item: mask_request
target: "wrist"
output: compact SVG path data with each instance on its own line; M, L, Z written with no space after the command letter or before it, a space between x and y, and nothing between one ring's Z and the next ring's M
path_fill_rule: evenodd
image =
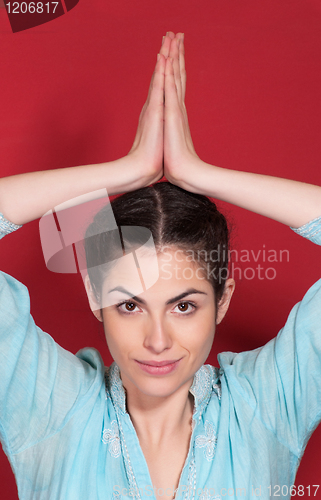
M148 186L151 184L156 182L162 178L164 174L163 169L163 156L162 151L155 155L155 150L152 150L143 155L137 150L129 153L125 158L130 166L130 170L135 173L134 174L135 179L133 181L136 187L132 187L131 190L137 189Z
M181 159L175 166L171 165L170 169L165 167L165 175L169 182L178 186L187 191L200 194L204 187L203 184L202 173L205 163L195 154Z
M134 152L132 152L119 159L106 164L106 186L109 195L113 195L133 191L147 186L162 178L163 174L162 170L154 168L152 164L144 162L140 156Z
M203 161L198 157L191 162L190 174L187 178L184 189L199 194L210 197L217 198L219 197L218 183L219 179L219 173L222 169L213 165L207 163Z

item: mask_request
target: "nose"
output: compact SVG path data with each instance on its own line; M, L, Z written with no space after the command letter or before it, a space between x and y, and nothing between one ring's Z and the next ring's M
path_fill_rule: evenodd
M165 319L158 316L154 316L149 319L148 324L145 325L144 336L144 347L156 354L160 353L167 349L171 348L173 344L173 340L172 333L170 326L165 320Z

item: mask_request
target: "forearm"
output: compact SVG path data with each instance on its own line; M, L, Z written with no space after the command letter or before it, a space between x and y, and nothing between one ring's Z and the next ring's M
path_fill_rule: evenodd
M164 99L164 81L165 59L168 55L170 43L170 37L166 37L160 51L161 56L157 60L147 99L141 113L133 146L127 156L113 162L21 174L0 179L0 212L10 221L16 224L22 224L41 217L48 211L58 205L79 196L106 188L108 195L123 193L142 188L159 180L163 175L163 139L164 117L163 103Z
M171 44L169 57L166 62L165 73L165 118L164 141L164 172L167 179L185 190L226 201L246 209L268 217L295 228L299 227L321 215L321 187L309 184L271 176L233 170L213 166L202 161L196 154L190 133L184 100L186 83L184 39L178 34Z
M108 195L112 195L133 190L146 185L153 180L138 174L140 165L134 164L129 155L118 160L107 163L88 165L20 174L0 179L0 211L7 219L16 224L22 224L41 217L49 210L62 203L81 195L106 188Z
M192 169L194 173L193 181L189 183L182 181L180 185L185 189L203 194L207 196L228 202L270 218L292 227L297 228L321 215L321 187L314 185L287 179L247 172L237 171L213 166L196 159Z

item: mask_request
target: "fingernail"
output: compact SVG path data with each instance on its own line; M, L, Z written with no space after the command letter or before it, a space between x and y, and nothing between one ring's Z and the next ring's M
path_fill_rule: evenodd
M158 52L157 56L157 60L158 62L160 58L160 54Z
M163 36L162 41L162 45L163 45L165 38L165 36Z

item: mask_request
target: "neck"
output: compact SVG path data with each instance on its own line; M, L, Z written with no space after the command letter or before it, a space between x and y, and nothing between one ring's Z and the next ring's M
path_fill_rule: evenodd
M192 417L194 406L194 397L189 391L192 382L187 383L169 396L165 397L146 396L133 387L126 387L126 398L127 410L131 418L138 437L141 443L148 443L148 447L154 447L157 449L163 444L176 437L183 434L190 433L192 426Z

